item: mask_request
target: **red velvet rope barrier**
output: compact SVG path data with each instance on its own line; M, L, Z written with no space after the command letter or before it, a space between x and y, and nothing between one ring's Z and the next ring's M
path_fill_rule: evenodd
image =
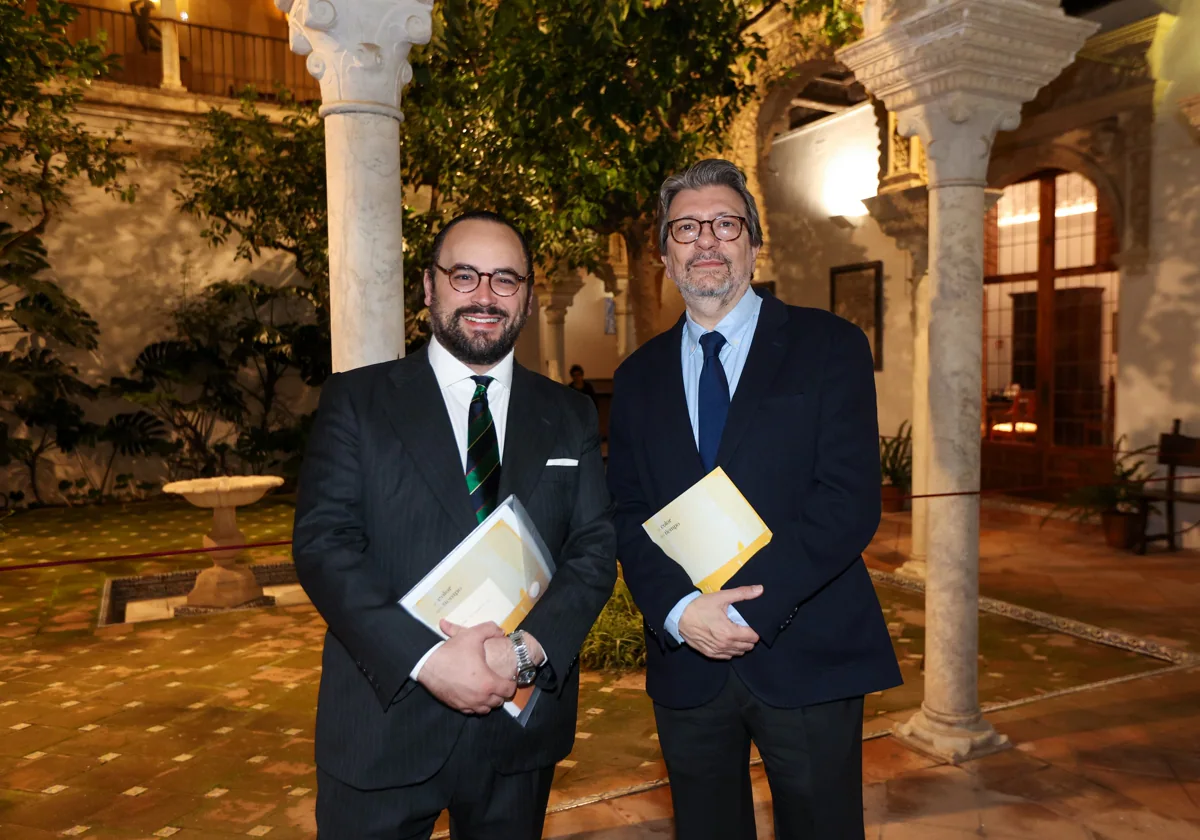
M215 550L224 551L240 550L254 548L289 545L293 542L289 539L274 541L228 546L165 550L132 554L73 559L54 560L16 565L0 566L0 572L9 572L22 570L39 569L95 563L152 559L162 557L198 554L205 554Z
M214 550L228 551L289 545L293 542L289 539L214 548L204 548L172 549L132 554L73 559L53 560L15 565L0 565L0 573L107 562L143 560L172 556L204 554ZM898 498L904 500L929 499L962 496L977 496L1022 493L1046 490L1064 491L1086 487L1137 485L1168 480L1168 476L1158 476L1136 481L1114 482L1107 484L1092 483L1076 485L1043 485L1024 487L905 495ZM1176 480L1185 479L1190 476L1176 476Z

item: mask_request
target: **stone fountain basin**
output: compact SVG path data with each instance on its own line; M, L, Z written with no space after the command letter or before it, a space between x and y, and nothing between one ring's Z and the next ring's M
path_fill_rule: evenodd
M168 483L162 487L164 492L181 495L194 505L207 508L234 508L255 503L268 491L282 485L285 480L280 476L222 476L221 477L193 479Z

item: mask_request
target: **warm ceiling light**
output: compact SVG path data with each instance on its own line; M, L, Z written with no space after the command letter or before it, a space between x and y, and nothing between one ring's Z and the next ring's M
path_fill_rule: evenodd
M1037 424L1032 422L1024 421L1017 421L1015 424L1016 428L1015 431L1019 434L1029 434L1036 433L1037 429ZM1013 423L1009 422L994 423L991 430L998 433L1013 433Z
M1055 211L1055 217L1060 218L1091 213L1095 213L1098 208L1096 202L1087 202L1075 205L1058 207ZM999 218L997 224L1001 227L1013 226L1040 221L1040 214L1037 210L1030 213L1018 214Z

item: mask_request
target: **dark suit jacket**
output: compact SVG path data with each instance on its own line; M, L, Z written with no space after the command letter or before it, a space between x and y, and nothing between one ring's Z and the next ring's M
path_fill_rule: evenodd
M715 698L732 668L760 699L776 707L794 707L860 695L898 685L901 679L882 613L861 554L876 530L880 516L880 471L873 361L865 335L856 326L825 311L787 306L765 295L750 351L730 406L716 460L773 532L773 539L729 581L727 589L745 584L763 584L763 595L734 605L762 640L751 652L730 662L712 661L670 637L663 628L670 609L694 588L687 574L649 539L641 524L704 475L687 411L680 358L684 319L637 350L616 371L609 429L608 481L617 509L618 554L626 581L645 618L648 650L647 689L655 701L670 708L692 708Z
M315 756L320 768L355 788L376 789L421 782L443 766L467 717L443 705L407 675L439 637L400 607L396 602L477 525L450 421L425 350L406 358L337 374L325 383L300 478L293 547L298 579L328 625L317 713ZM550 664L539 676L542 693L524 730L502 709L485 717L491 761L500 772L518 772L551 765L568 754L573 744L578 685L577 654L588 631L612 591L616 575L614 533L599 444L597 414L589 399L515 364L508 413L499 499L515 492L536 525L558 568L548 588L522 625L544 646ZM554 458L578 459L578 467L545 465Z

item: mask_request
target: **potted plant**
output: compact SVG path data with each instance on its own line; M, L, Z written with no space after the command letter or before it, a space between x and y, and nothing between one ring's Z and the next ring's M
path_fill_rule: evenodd
M911 430L907 421L903 421L894 437L880 436L880 456L883 485L881 489L882 507L883 512L903 512L905 498L911 492L912 472L912 445Z
M1121 549L1133 549L1145 528L1145 516L1138 506L1145 481L1151 476L1140 457L1156 449L1153 444L1127 452L1121 452L1122 437L1115 443L1114 450L1118 454L1114 457L1110 481L1104 484L1084 486L1071 491L1055 509L1070 509L1067 518L1076 521L1101 521L1107 543L1110 547Z

